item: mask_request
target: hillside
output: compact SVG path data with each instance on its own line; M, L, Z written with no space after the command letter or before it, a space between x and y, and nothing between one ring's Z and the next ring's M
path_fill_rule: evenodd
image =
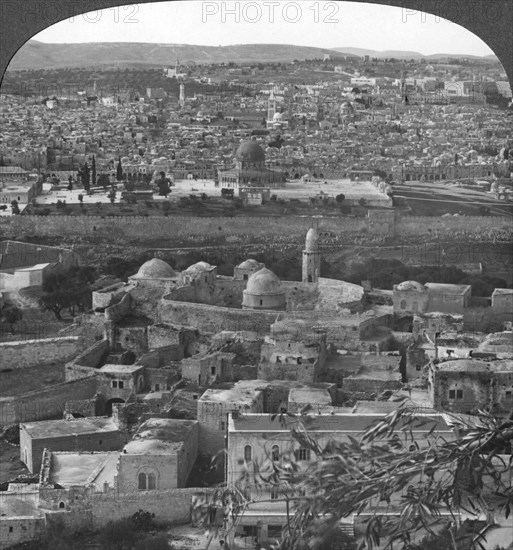
M372 58L378 58L415 59L422 59L431 60L451 58L463 58L494 61L498 61L495 55L479 56L464 54L459 54L441 53L426 55L416 51L390 50L379 51L375 50L361 48L347 47L337 47L331 49L339 53L361 56L369 55Z
M44 69L64 67L84 67L93 65L142 65L173 66L177 59L184 64L191 62L201 63L256 62L288 62L296 60L323 58L325 54L334 54L333 50L302 46L274 44L248 44L217 47L213 46L174 44L130 43L104 43L48 44L32 40L26 43L14 56L9 67L10 70L31 69Z

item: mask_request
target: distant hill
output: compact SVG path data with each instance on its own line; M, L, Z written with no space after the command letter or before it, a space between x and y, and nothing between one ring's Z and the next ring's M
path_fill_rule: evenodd
M94 65L142 65L173 66L177 58L181 63L194 62L200 63L243 62L288 62L296 60L323 58L325 54L335 54L332 50L312 47L275 44L247 44L215 47L209 46L174 44L126 43L102 43L48 44L32 40L26 43L14 56L9 66L9 70L30 69L44 69L66 67L84 67Z
M420 59L424 58L427 59L464 58L488 60L493 61L498 60L495 55L480 56L465 54L457 54L441 53L426 55L416 51L388 50L380 51L362 48L344 47L337 47L331 49L340 53L361 56L369 55L369 57L373 58Z

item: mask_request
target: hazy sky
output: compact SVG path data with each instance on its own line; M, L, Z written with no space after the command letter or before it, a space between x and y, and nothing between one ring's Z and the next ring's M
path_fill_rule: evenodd
M184 1L129 5L81 15L75 2L68 3L69 9L77 9L75 16L55 25L36 35L33 39L53 43L92 42L146 42L207 45L225 45L251 43L276 43L302 45L327 48L348 46L380 50L393 49L418 51L424 54L451 53L486 55L493 53L483 41L462 27L443 19L404 8L348 2L293 1L259 0L255 1Z

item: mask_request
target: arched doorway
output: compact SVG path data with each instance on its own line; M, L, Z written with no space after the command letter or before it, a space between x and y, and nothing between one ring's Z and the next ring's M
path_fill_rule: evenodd
M114 398L109 400L105 403L104 413L108 416L112 416L113 408L113 404L118 403L124 403L126 402L122 399L118 398Z

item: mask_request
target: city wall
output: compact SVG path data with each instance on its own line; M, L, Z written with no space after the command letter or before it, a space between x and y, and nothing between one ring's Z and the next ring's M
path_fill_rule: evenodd
M280 236L303 238L313 222L311 217L196 217L92 216L20 216L0 218L0 239L28 235L51 236L73 235L105 237L111 240L126 238L136 239L145 236L168 238L188 239L196 237L198 241L207 241L240 235L274 238ZM511 222L509 218L489 216L426 217L402 216L387 210L384 217L380 215L380 211L369 211L369 217L358 218L324 217L320 223L321 229L337 236L369 234L422 235L430 233L462 231L477 234L484 230L503 230L511 232Z
M50 364L68 361L77 354L80 349L79 336L68 336L66 337L8 342L0 343L0 353L2 358L1 365L2 369L18 370L46 364Z
M14 397L0 399L0 425L5 425L22 422L29 422L50 419L63 418L66 401L91 399L96 391L96 376L62 383Z

